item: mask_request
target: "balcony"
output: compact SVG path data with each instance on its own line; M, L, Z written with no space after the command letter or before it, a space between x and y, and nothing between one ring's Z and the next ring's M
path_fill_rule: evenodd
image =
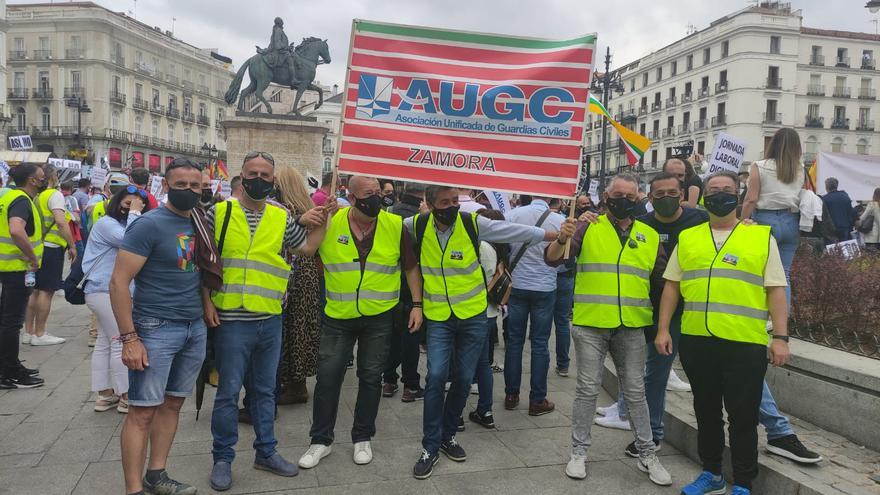
M825 58L823 55L819 54L812 54L810 58L809 65L820 66L824 66L825 64Z
M863 58L861 64L861 69L868 70L875 70L876 68L876 63L874 59L872 58Z
M674 108L677 104L676 98L672 97L674 98L667 98L666 101L666 105L667 109L672 108Z
M56 136L56 132L51 128L34 126L31 128L30 135L34 138L51 138Z
M783 124L782 123L782 113L766 112L763 115L763 124L779 125Z
M807 96L825 96L825 85L809 84L807 90Z
M662 105L661 102L657 101L656 101L651 104L651 113L656 112L662 109Z
M728 84L727 81L723 81L715 84L715 91L716 95L718 94L727 92L728 88Z
M639 116L643 116L647 114L647 107L645 106L640 106L638 109L638 114Z
M765 89L780 90L781 88L781 78L777 77L767 77Z
M873 132L875 129L875 124L873 120L861 120L861 119L857 122L856 129L858 131L869 131Z
M201 126L210 126L210 119L206 116L208 115L198 115L197 120L197 124Z
M175 85L179 85L179 79L176 75L166 74L165 79L169 84Z
M692 102L693 98L693 94L690 92L686 92L681 95L681 103L684 104Z
M198 85L197 90L197 92L202 94L209 95L210 93L208 86L204 85Z
M838 67L849 68L850 66L850 58L848 57L836 57L835 62L835 66Z
M156 114L160 115L164 115L165 111L165 107L163 105L156 103L158 102L153 102L150 108L150 112Z
M183 80L182 83L183 89L187 91L194 91L194 83L190 81L186 80Z
M849 118L835 118L831 125L831 129L844 129L848 130L850 127Z
M717 116L712 118L711 121L711 125L713 128L718 127L725 126L726 124L726 115L719 115Z
M83 59L85 54L83 49L79 48L70 48L65 50L65 59Z
M52 59L52 55L51 50L34 50L34 55L33 56L34 60L50 60Z
M27 88L9 88L7 99L10 100L27 100L29 94Z
M109 98L110 102L116 104L125 106L126 102L126 95L118 91L110 91Z
M41 87L39 88L34 88L32 96L34 100L49 100L53 99L53 92L52 88L48 87Z
M859 88L858 98L861 99L876 100L876 90L872 88Z
M689 123L679 124L677 131L678 136L679 135L688 134L691 132L691 124Z
M145 111L149 110L149 104L147 101L140 98L136 98L133 102L133 108L136 110Z
M132 141L137 144L140 144L145 145L149 144L149 137L145 135L134 133L136 134L132 134Z
M127 143L132 141L132 134L128 132L115 129L105 128L105 137L109 139L122 142Z
M696 132L705 132L708 128L708 123L707 119L699 119L693 123L693 131Z
M12 61L17 60L27 60L27 52L24 50L12 50L14 51L9 51L8 56L8 60Z
M851 98L851 88L847 87L834 87L833 92L833 97L838 98Z
M658 138L659 136L659 130L652 130L648 132L647 137L652 141Z
M805 127L810 128L824 128L824 117L811 115L808 114L805 118Z
M675 131L674 127L668 127L663 129L661 134L662 138L669 138L675 136Z
M698 96L697 94L698 99L700 99L707 98L710 94L710 88L707 86L698 89Z
M80 87L68 87L64 89L64 98L67 99L84 98L85 94L84 88Z
M166 115L168 118L179 119L180 117L180 113L178 109L169 107L167 111L166 110Z
M189 112L184 112L182 116L182 121L191 123L195 121L195 115Z
M110 58L111 63L112 63L120 67L125 67L125 58L122 54L116 53L111 53Z

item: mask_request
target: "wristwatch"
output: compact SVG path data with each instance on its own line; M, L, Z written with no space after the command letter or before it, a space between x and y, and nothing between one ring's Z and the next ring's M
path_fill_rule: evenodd
M787 343L789 342L790 338L788 335L773 335L772 338L773 339L781 340Z

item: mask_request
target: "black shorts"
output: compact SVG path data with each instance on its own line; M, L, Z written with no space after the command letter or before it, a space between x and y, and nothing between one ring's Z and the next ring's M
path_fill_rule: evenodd
M36 283L34 289L54 292L61 288L65 254L65 248L57 247L44 247L41 266L36 273Z

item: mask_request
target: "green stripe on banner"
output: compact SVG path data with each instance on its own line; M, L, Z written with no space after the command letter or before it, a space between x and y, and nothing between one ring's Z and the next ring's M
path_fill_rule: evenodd
M454 42L462 42L493 45L515 48L544 49L563 48L578 45L595 44L596 36L588 35L578 38L567 40L546 40L508 37L488 34L472 33L457 31L447 31L418 27L383 24L365 21L357 21L357 31L366 32L440 40Z

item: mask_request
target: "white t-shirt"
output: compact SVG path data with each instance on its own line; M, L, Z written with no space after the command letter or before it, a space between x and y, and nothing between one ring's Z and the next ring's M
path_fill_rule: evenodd
M63 214L66 210L66 202L64 197L61 192L56 190L50 196L48 200L48 207L50 211L60 210ZM44 245L47 247L57 248L61 246L50 242L44 241Z

